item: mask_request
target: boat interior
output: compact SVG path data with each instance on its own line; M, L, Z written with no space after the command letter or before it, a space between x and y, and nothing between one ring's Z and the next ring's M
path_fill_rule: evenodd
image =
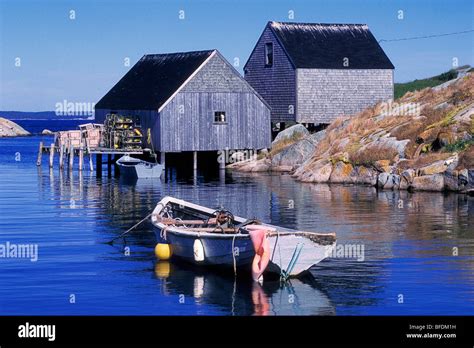
M174 202L168 202L163 208L157 217L159 222L165 225L176 227L181 227L191 231L199 231L211 233L238 234L250 234L244 226L260 224L262 223L256 219L245 220L240 218L236 218L229 210L223 208L219 208L210 213L190 207L181 205Z

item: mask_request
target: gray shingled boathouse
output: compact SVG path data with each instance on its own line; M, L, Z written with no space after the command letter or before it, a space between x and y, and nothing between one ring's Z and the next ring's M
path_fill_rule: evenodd
M107 114L114 113L139 117L145 134L149 131L152 138L144 136L145 147L153 146L155 151L162 155L166 153L193 152L196 163L197 152L204 152L224 150L242 150L249 149L256 150L271 147L270 107L222 55L216 50L164 54L144 55L107 94L96 104L95 111L96 122L103 122Z
M393 98L393 65L365 24L329 24L268 22L244 68L245 78L249 83L268 103L272 110L271 117L273 123L282 122L308 123L313 125L329 123L337 117L343 114L347 115L356 113L380 101Z

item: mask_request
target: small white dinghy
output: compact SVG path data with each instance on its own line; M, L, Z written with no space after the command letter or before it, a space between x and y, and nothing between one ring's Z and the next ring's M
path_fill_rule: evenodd
M131 157L128 154L123 156L116 162L120 169L120 174L127 178L135 179L148 178L158 178L161 176L163 169L163 165L157 163L153 163Z
M253 219L247 219L237 216L225 210L216 210L171 197L167 196L158 203L151 217L158 243L163 243L163 239L171 245L173 257L178 257L195 264L206 265L214 265L234 267L255 264L256 258L255 245L252 240L252 231L259 231L263 238L261 246L268 264L264 272L280 274L284 278L297 276L329 256L336 243L336 235L332 233L303 232L259 222ZM225 220L226 227L219 226L216 220L219 216ZM235 253L236 248L239 252Z

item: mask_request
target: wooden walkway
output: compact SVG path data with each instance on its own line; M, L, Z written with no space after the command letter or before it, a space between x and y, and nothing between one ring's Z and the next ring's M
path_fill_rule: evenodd
M122 156L126 154L135 155L142 155L150 151L148 149L142 150L128 150L120 149L98 148L89 149L82 145L78 147L71 146L68 148L64 146L59 147L52 143L48 146L41 142L40 141L37 158L37 166L41 166L43 161L43 154L48 154L49 162L49 167L53 169L55 155L58 154L59 158L58 164L60 169L64 168L67 163L68 170L73 170L76 156L78 159L77 169L80 171L84 170L84 157L88 156L89 168L90 172L94 170L94 164L92 158L94 154L96 157L96 172L101 174L103 161L102 156L107 154L107 167L110 174L112 164L116 167L116 161Z

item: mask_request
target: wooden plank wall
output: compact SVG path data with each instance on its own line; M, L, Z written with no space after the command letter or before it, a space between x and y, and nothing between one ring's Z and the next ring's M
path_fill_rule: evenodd
M160 114L162 134L160 149L166 152L193 151L213 151L226 149L260 149L270 147L271 143L270 124L270 112L267 106L253 93L215 93L183 92L177 94L175 98L170 102ZM227 124L214 124L214 111L226 111Z
M213 151L227 149L260 149L270 147L271 139L270 110L264 102L240 75L218 52L207 63L186 85L160 113L162 135L160 148L167 152L190 151ZM227 124L214 124L214 115L215 111L226 111Z

